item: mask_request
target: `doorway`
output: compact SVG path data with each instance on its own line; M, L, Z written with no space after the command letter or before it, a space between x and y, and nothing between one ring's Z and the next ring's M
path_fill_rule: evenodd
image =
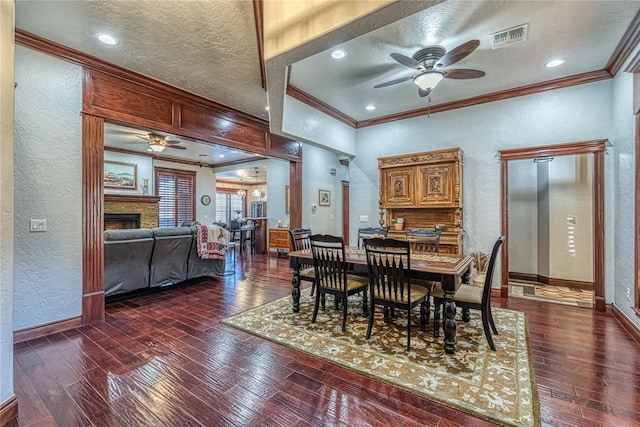
M508 175L508 240L514 243L509 248L509 296L531 299L587 308L592 308L594 296L593 275L593 159L588 153L554 157L545 157L510 161Z
M604 283L604 154L607 144L607 140L592 140L546 146L512 149L499 151L501 166L501 190L502 234L510 237L510 190L509 186L510 162L526 159L531 161L535 158L539 163L549 162L551 158L583 154L588 155L593 164L592 173L593 177L591 186L592 212L592 228L591 247L592 271L594 298L594 308L598 311L605 312ZM509 298L510 247L521 243L515 240L507 239L502 255L502 273L501 296L505 298ZM562 237L568 241L567 231L571 230L566 222L573 222L570 214L563 219L566 234Z

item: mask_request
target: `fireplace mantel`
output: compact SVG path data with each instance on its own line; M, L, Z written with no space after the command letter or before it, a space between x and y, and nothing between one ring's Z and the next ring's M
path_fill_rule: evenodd
M104 194L104 202L123 202L146 203L158 203L161 197L157 196L136 195L114 194Z

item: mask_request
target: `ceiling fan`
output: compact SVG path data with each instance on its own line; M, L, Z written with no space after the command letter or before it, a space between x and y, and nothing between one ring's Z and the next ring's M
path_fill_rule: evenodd
M149 149L156 153L162 152L165 148L186 149L186 147L179 145L182 141L167 138L166 136L152 133L148 133L147 136L136 135L137 137L142 139L146 141Z
M421 97L427 97L443 78L458 79L471 79L483 77L485 74L483 71L471 69L455 69L447 70L445 68L458 62L466 57L474 51L479 45L479 40L470 40L447 52L445 49L439 46L433 46L424 48L415 53L411 58L399 53L391 53L390 55L394 60L403 65L418 71L418 73L413 75L393 80L376 85L374 88L380 88L411 80L418 86L418 92Z

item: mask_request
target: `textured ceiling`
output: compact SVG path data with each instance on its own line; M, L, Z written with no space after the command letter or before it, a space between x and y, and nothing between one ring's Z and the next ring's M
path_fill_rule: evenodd
M117 1L48 1L16 0L16 27L115 64L261 118L267 119L265 90L261 86L260 65L252 0L212 1L123 0ZM94 37L98 32L106 32L121 40L117 46L105 46Z
M376 84L414 74L412 70L395 62L388 54L396 52L409 56L426 45L439 45L449 50L471 39L481 40L478 49L449 69L470 68L487 72L485 77L472 80L445 79L431 94L431 104L437 104L600 69L604 67L640 7L640 1L463 1L449 0L363 35L369 28L353 31L347 28L339 30L344 37L336 36L349 54L342 62L331 59L328 50L306 55L287 54L280 56L294 58L290 83L358 121L425 107L430 99L418 97L415 85L410 81L379 89L372 88ZM268 119L266 93L262 86L252 1L247 0L201 1L134 0L106 1L48 1L16 0L16 27L69 47L167 83L260 118ZM529 40L499 49L491 50L488 40L489 34L525 23L529 24ZM121 40L118 46L109 47L102 44L93 36L99 32L110 32ZM428 2L400 2L399 8L414 11L428 7ZM545 69L544 64L556 56L567 60L563 66L553 69ZM364 110L365 104L375 104L377 109L371 112ZM361 36L350 40L345 35L351 31ZM275 86L269 89L280 93L282 88ZM279 111L271 117L277 124Z
M389 56L393 51L409 57L422 48L429 46L443 46L447 51L472 39L480 40L480 46L467 57L444 69L451 70L458 68L475 69L486 72L483 78L464 80L444 79L430 94L432 104L443 103L597 70L604 68L640 6L639 2L612 1L566 2L548 1L447 1L339 45L348 55L339 61L330 57L331 49L296 62L292 68L290 83L356 120L363 120L426 107L430 99L419 97L416 85L410 80L387 87L374 89L375 84L417 74L414 70L400 64ZM528 38L524 41L496 49L490 47L490 34L522 24L529 24ZM545 64L553 58L563 58L567 63L555 68L546 68ZM368 104L376 105L376 111L367 111L363 108Z

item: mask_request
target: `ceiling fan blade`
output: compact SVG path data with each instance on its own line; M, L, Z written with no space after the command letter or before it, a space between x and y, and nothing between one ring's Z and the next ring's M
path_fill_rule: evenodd
M165 145L165 147L170 148L185 150L186 150L186 147L178 145Z
M398 53L391 53L390 56L396 61L401 64L413 69L420 70L424 69L423 68L421 64L412 58L406 56Z
M463 59L474 51L480 44L479 40L471 40L458 46L445 54L434 66L435 69L446 67L451 65Z
M414 76L409 76L401 78L400 78L376 85L375 84L374 88L379 88L388 86L410 80L414 78Z
M429 95L432 89L430 88L424 90L420 88L418 88L418 92L420 97L425 97Z
M469 69L453 69L451 70L447 70L443 73L445 78L458 79L471 79L483 77L485 74L485 72L479 70Z
M173 140L165 139L165 143L168 145L177 145L181 143L181 141L177 140Z

